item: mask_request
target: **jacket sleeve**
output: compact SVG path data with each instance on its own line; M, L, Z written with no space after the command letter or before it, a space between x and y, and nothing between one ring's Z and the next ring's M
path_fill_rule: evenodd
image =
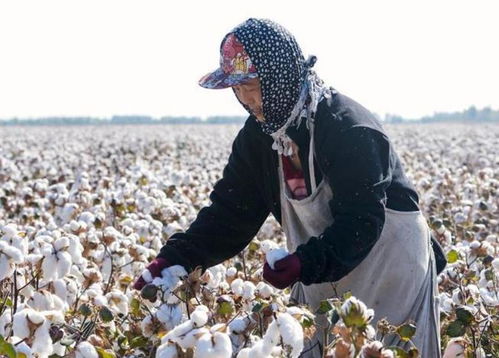
M265 204L252 176L252 169L245 158L251 154L251 141L244 127L239 133L233 143L232 150L228 162L223 171L223 176L215 185L210 195L211 205L201 209L196 218L185 233L178 233L172 236L162 248L158 256L166 259L170 264L180 264L190 271L199 265L205 269L220 263L232 257L242 251L258 231L269 213L269 209Z
M300 245L296 252L302 263L301 281L306 285L330 281L337 281L354 269L368 254L380 236L385 220L386 189L391 182L390 145L387 137L382 132L366 127L359 126L349 128L334 138L328 133L321 149L329 166L323 169L333 192L333 197L329 204L334 221L319 237L313 237L305 244Z

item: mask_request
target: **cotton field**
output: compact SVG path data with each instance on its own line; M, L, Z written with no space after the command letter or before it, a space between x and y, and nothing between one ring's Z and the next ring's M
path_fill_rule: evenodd
M219 179L238 129L236 125L152 126L2 127L0 131L0 354L9 357L188 357L223 358L298 357L307 350L309 339L318 333L314 321L314 315L326 315L333 326L328 334L327 357L418 357L417 351L409 347L416 328L409 321L397 327L384 320L372 326L373 311L352 295L324 301L317 313L290 300L289 290L277 290L262 280L262 267L267 257L270 265L281 257L285 239L274 219L269 217L254 240L240 255L207 270L187 272L180 266L169 267L160 278L143 277L149 282L140 293L130 287L170 236L187 228L201 207L208 205L211 187ZM419 190L421 206L436 237L444 248L449 264L439 277L442 349L446 357L499 357L499 125L387 125L388 131L410 178ZM409 343L407 349L384 346L383 337L395 333Z

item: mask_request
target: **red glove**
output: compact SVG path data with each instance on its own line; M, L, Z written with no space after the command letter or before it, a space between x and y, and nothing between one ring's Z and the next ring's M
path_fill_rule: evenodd
M155 258L146 268L150 273L152 277L153 278L160 277L161 275L162 270L169 266L170 266L165 258ZM136 281L133 286L133 288L137 290L141 290L147 283L144 279L142 275L136 280Z
M274 262L274 270L270 267L268 263L265 263L263 271L263 276L265 280L275 287L279 289L283 289L298 281L301 273L301 262L299 258L296 254L291 254L278 261Z

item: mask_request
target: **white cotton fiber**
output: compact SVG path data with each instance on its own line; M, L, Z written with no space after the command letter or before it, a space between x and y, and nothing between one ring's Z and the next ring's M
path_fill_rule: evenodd
M273 249L266 253L266 260L269 265L272 269L276 269L274 267L275 262L289 255L288 251L286 249L282 248L276 248L278 249Z
M194 354L194 358L230 358L232 355L232 347L231 342L229 336L225 333L220 332L216 332L212 335L209 333L202 336L198 340Z
M239 334L245 331L249 325L250 321L249 317L238 317L234 319L229 323L229 328L231 332L235 334Z
M237 273L237 269L235 267L231 267L229 268L228 268L226 272L226 276L230 278L234 277Z
M273 249L277 249L278 247L278 245L274 242L270 240L265 240L260 243L260 247L263 253L266 254L271 250Z
M238 278L231 282L231 289L235 296L242 296L243 292L243 286L244 282L242 279Z
M27 338L30 336L30 332L27 319L26 316L26 310L22 310L14 314L13 319L13 331L14 335L22 339Z
M36 325L41 324L45 320L43 315L40 313L31 309L27 309L26 312L26 318L32 323Z
M8 257L4 254L0 254L0 281L4 280L7 277L11 276L14 271L14 269L11 264Z
M98 354L94 347L88 342L84 341L85 342L80 342L77 347L75 352L76 352L75 358L98 358Z
M6 328L8 324L12 321L12 317L10 311L11 310L5 310L0 317L0 335L3 337L7 336L6 335Z
M260 296L265 299L269 298L274 292L274 289L269 285L264 282L259 282L256 287L256 293Z
M199 327L203 326L207 323L208 319L208 313L209 311L207 307L203 305L199 305L201 306L197 306L193 313L191 315L191 320L193 323L194 327Z
M57 276L58 278L62 278L67 275L70 271L72 263L71 255L67 252L63 251L59 251L57 254Z
M57 275L57 259L55 255L51 253L48 253L44 255L44 256L42 264L42 275L45 280L50 281L58 278Z
M167 330L171 330L181 322L182 318L182 310L180 305L176 304L172 305L168 304L162 304L156 313L156 316L160 322L162 322Z
M256 288L254 284L253 283L249 281L245 281L243 284L242 291L242 297L247 300L253 300L255 297L254 293L255 293Z
M3 250L4 254L5 254L11 258L13 262L17 263L18 264L22 263L24 260L24 256L21 251L17 248L13 246L9 246L7 245Z
M28 358L34 357L33 356L33 350L24 342L18 343L15 347L17 353L21 353L25 355Z
M291 357L295 358L299 356L303 348L303 330L301 324L294 318L290 314L286 313L279 313L277 316L277 321L279 328L279 332L281 336L284 343L292 347Z
M156 358L178 358L177 348L176 348L175 344L171 343L167 343L159 346L156 352Z
M34 353L38 353L40 357L50 356L53 352L53 346L51 338L49 333L50 325L50 321L45 321L41 326L37 328L34 334L34 339L31 347Z

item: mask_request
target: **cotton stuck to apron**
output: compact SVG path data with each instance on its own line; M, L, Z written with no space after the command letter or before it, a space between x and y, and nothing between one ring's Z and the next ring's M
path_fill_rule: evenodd
M433 253L430 242L430 232L426 220L420 211L402 212L386 208L383 230L378 240L364 260L346 276L338 281L307 285L298 283L293 286L291 297L298 302L309 305L313 312L318 308L320 301L328 298L339 297L349 291L376 312L371 324L375 327L378 320L385 317L392 325L399 325L410 320L415 322L417 329L412 341L419 350L421 358L437 358L441 356L440 347L437 276ZM309 166L312 192L309 196L301 200L292 199L285 182L281 160L279 156L279 172L282 227L287 239L288 250L293 253L298 246L307 242L310 237L319 237L334 220L330 211L329 202L333 196L332 190L324 176L320 184L316 185L314 171L314 159L313 121L309 116L310 144ZM324 329L328 329L325 317L318 315L316 319L317 333L311 341L306 344L301 357L322 357L323 334ZM383 340L386 346L397 345L405 349L409 348L410 344L399 341L398 336L391 336Z

